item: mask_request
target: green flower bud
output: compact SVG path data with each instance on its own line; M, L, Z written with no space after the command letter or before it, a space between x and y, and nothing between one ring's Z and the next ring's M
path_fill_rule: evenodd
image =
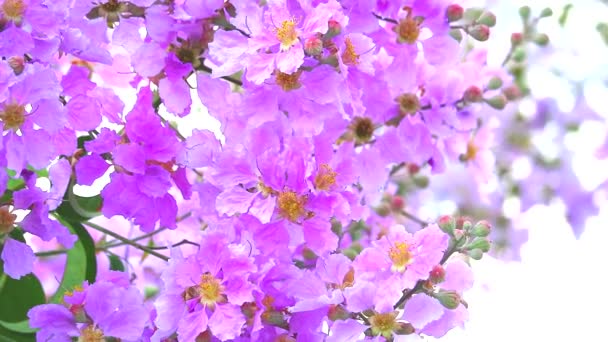
M519 9L519 14L522 19L526 21L527 20L529 19L531 12L531 10L529 6L524 6Z
M488 99L485 99L485 102L493 108L499 110L501 110L505 108L507 103L507 98L502 94L500 94Z
M495 76L490 79L487 86L489 90L494 90L498 89L502 87L503 83L502 79L499 77Z
M463 37L462 33L460 29L451 29L449 33L452 38L453 38L459 42L461 42Z
M484 254L482 250L478 249L474 249L467 252L467 253L469 257L475 260L479 260L482 259L483 255Z
M552 9L547 7L542 10L540 16L542 18L549 17L553 15L553 13Z
M484 12L483 8L468 8L464 13L463 18L467 21L473 22L477 20L483 13Z
M467 251L468 250L479 249L483 251L484 252L488 252L490 249L491 245L489 241L485 238L476 238L470 243L466 246Z
M542 34L537 34L533 39L534 43L538 45L539 46L544 46L548 45L549 41L549 37L547 34L541 33Z
M332 305L329 307L328 314L328 318L333 321L340 320L345 320L349 318L350 314L351 313L347 310L341 305Z
M496 24L496 17L492 12L486 11L478 18L476 22L480 24L483 24L489 27L494 27Z
M457 292L451 291L444 291L442 290L435 294L434 293L434 297L446 308L452 310L457 308L460 304L460 300L461 300L460 296Z
M469 35L475 39L479 41L486 41L489 39L490 33L490 29L487 25L481 24L477 25L475 25L469 28L468 31Z
M445 216L441 216L437 222L437 223L441 230L447 234L452 235L453 235L455 227L456 227L456 221L454 217L447 215L443 215Z
M483 220L481 221L480 221L472 227L471 233L473 236L480 237L485 237L489 235L491 230L491 226L488 221Z

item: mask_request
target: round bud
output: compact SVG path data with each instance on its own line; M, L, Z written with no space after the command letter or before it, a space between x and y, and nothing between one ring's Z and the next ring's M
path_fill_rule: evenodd
M521 91L517 85L512 85L503 89L503 93L508 100L511 101L518 99L522 96L522 92Z
M414 183L417 187L422 189L427 188L430 182L429 177L420 175L412 178Z
M528 6L524 6L519 9L519 14L521 18L525 20L529 19L531 11L530 7Z
M460 42L462 41L463 37L462 33L460 29L452 29L449 31L449 35L457 41Z
M325 38L329 39L333 38L337 36L341 33L342 28L339 22L338 22L334 20L329 20L328 23L328 30L325 34Z
M471 234L474 236L479 237L485 237L489 235L491 231L491 227L490 223L484 220L483 220L476 223L471 230Z
M446 16L448 20L448 22L454 22L459 20L462 19L462 18L464 14L464 10L460 5L456 4L452 4L447 7L446 12Z
M481 89L479 87L475 86L471 86L466 89L464 93L463 98L466 102L470 102L474 103L477 102L481 102L483 99L483 93Z
M488 99L485 99L485 102L493 108L499 110L501 110L505 108L507 103L507 99L504 94L500 94Z
M512 56L513 60L519 63L520 63L524 61L526 57L526 53L524 49L520 48L519 48L517 49L516 49Z
M488 252L490 249L491 245L489 241L485 238L475 238L471 243L466 246L466 249L469 250L479 249L483 252Z
M474 249L467 252L467 253L469 257L475 260L481 260L483 256L483 251L479 249Z
M521 44L522 43L524 38L522 33L518 32L514 33L512 33L511 38L511 43L513 46L517 46Z
M333 321L340 320L345 320L349 318L350 312L345 309L342 305L332 305L329 307L328 314L328 318Z
M540 16L542 18L549 17L553 15L553 13L552 9L547 7L548 8L545 8L541 11Z
M490 29L487 25L481 24L477 25L475 25L468 29L468 32L470 36L479 41L486 41L489 39L490 33Z
M446 308L451 310L455 309L460 305L460 301L461 299L459 294L453 291L440 291L434 295L437 300Z
M494 27L496 24L496 17L492 12L486 11L478 18L477 23L486 25L486 26L490 27Z
M537 34L533 39L534 43L538 45L539 46L544 46L548 45L549 41L549 37L547 34L541 33L542 34Z
M415 328L413 327L411 323L402 322L398 322L396 328L394 329L394 333L398 335L409 335L415 332Z
M488 82L487 88L490 90L496 90L502 87L503 83L502 79L500 77L494 76Z
M433 284L437 284L443 282L445 279L445 275L446 273L444 268L440 265L435 265L437 266L434 266L429 275L429 279Z
M397 195L392 197L390 205L392 210L395 211L400 211L404 208L405 204L403 197Z
M305 40L304 47L304 49L306 54L312 56L318 56L322 54L323 50L323 44L322 40L318 37L317 36L313 36Z
M456 226L456 220L453 216L447 215L443 215L445 216L442 216L438 219L437 224L441 230L447 234L452 235Z

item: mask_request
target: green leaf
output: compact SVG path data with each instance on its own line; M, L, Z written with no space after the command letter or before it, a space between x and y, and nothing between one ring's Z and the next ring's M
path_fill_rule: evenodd
M558 21L560 25L560 26L564 27L568 18L569 13L573 6L572 4L568 4L564 6L562 13L559 18Z
M61 223L67 227L70 231L78 236L78 240L74 245L67 253L67 260L63 276L58 291L51 297L50 302L57 303L61 303L64 293L73 290L76 286L80 286L85 279L91 283L95 281L97 269L95 250L95 245L93 240L86 229L79 222L70 222L62 216L57 217Z
M29 325L29 321L27 320L23 320L25 321L15 322L10 322L0 321L0 326L1 326L11 331L19 333L28 334L35 333L36 330L31 328Z
M116 254L108 254L108 256L110 263L110 270L123 272L125 271L125 267L121 260L120 259Z
M13 279L5 275L4 284L0 293L0 316L0 320L9 323L16 323L27 320L27 313L32 307L45 303L45 295L39 280L34 275L30 274L19 279Z
M57 208L56 212L64 219L71 222L83 222L88 220L101 214L102 199L100 195L92 197L85 197L79 196L73 193L73 182L68 188L64 197L64 200L61 205Z
M10 330L1 325L0 326L0 342L35 342L35 334L29 333L31 334L18 333Z

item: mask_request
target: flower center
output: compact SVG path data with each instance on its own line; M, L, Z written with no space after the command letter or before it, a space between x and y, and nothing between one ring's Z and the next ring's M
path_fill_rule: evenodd
M375 128L373 122L368 118L360 117L356 117L351 125L351 127L355 135L356 141L360 143L364 143L368 141L372 138Z
M403 94L398 97L397 100L399 104L402 115L411 114L415 114L420 108L420 103L419 99L417 95L412 93L406 93L408 94Z
M201 276L201 283L199 284L200 294L200 302L206 305L213 306L217 303L223 301L223 293L225 288L218 279L209 273L206 273Z
M87 325L81 332L81 334L78 340L80 342L104 342L105 340L103 334L103 332L97 328L91 325Z
M14 227L14 223L17 217L17 215L11 213L8 208L7 206L3 206L1 207L0 208L0 234L6 234L11 232L12 231Z
M390 258L393 263L392 270L397 272L401 272L405 271L406 267L411 263L412 259L411 253L409 251L409 246L404 242L398 242L390 248L388 253Z
M295 30L296 23L294 19L286 20L282 22L280 26L276 30L276 38L280 41L281 45L281 50L286 50L290 48L298 39L296 29Z
M23 0L5 0L2 5L2 12L7 19L15 21L21 19L26 9L26 5Z
M475 159L476 156L478 151L478 147L476 146L472 140L469 140L467 144L467 148L466 152L464 156L464 160L466 160L466 161Z
M15 103L11 103L4 106L4 109L0 113L0 119L4 124L4 130L11 129L17 130L24 122L25 120L25 108L22 106Z
M356 53L355 48L350 38L347 37L345 40L345 49L341 56L344 64L353 66L358 64L359 62L359 55Z
M391 338L393 330L397 327L396 314L394 313L385 313L381 314L376 314L370 318L370 322L373 335L382 335L387 338Z
M332 186L336 183L336 179L337 173L327 164L321 164L321 168L315 177L314 181L314 185L317 190L323 190L327 191Z
M406 18L400 20L396 27L394 29L398 36L398 42L403 43L414 44L417 40L420 34L420 25L423 19L419 17L413 17L411 13L411 9L406 9L408 13Z
M295 192L291 191L285 191L280 193L279 193L277 201L278 208L281 215L291 221L295 222L304 215L306 211L304 207L306 203L306 196L299 196Z
M279 85L284 91L288 91L297 89L301 87L301 83L299 81L299 76L301 75L301 71L297 71L291 74L284 73L277 70L275 80L277 85Z
M105 11L110 13L114 13L118 11L121 5L118 0L109 0L108 2L101 5L101 8Z

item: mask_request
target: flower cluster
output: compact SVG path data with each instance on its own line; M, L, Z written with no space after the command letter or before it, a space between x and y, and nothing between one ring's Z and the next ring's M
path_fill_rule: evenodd
M406 187L428 183L423 174L441 175L456 165L466 165L466 177L485 184L494 172L492 109L501 109L516 98L517 85L503 67L488 65L484 50L468 50L465 43L487 40L496 21L493 13L476 8L466 10L451 1L264 1L76 1L3 0L0 6L0 167L0 238L4 274L19 280L57 254L67 254L63 278L50 303L32 307L27 318L39 341L76 338L89 342L111 338L129 341L195 341L208 340L315 341L400 340L404 335L441 337L467 320L467 305L462 296L473 284L469 260L479 260L490 248L488 222L449 216L427 222L412 215ZM219 130L184 129L183 119L201 118L200 103L219 124ZM100 188L97 197L80 197L77 188ZM99 215L105 216L112 228L103 228ZM77 270L82 278L75 282L70 272ZM59 244L57 252L40 250ZM111 271L102 268L109 258Z

